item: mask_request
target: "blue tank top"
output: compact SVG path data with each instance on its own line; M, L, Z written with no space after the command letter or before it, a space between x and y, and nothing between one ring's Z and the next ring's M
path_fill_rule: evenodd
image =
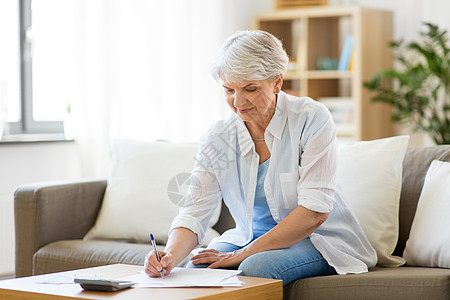
M252 222L253 224L253 231L254 239L264 234L271 229L277 224L273 218L270 211L265 194L264 187L264 181L266 176L270 158L258 166L257 181Z

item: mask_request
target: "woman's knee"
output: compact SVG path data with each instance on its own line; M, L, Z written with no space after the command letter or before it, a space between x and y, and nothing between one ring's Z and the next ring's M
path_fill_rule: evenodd
M245 259L240 265L238 269L242 271L240 275L266 278L272 278L277 279L277 275L274 273L274 269L271 263L268 262L265 253L257 253Z

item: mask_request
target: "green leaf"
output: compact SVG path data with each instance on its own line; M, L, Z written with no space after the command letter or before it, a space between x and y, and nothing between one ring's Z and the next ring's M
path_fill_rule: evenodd
M396 48L400 47L403 43L403 41L404 40L400 39L396 41L390 41L388 44L388 46L392 48Z

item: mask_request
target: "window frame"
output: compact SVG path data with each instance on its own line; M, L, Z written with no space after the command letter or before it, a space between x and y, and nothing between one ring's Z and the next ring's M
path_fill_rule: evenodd
M30 34L32 29L32 17L31 0L19 0L19 27L20 71L20 106L21 115L19 121L15 122L9 122L9 135L16 135L31 134L35 135L42 134L46 135L50 134L55 136L56 139L65 139L64 134L64 121L37 121L33 119L33 89L32 66L32 56L31 54L33 41Z

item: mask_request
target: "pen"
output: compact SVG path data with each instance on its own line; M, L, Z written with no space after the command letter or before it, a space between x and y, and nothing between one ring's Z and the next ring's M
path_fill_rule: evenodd
M154 251L156 255L158 262L161 262L161 260L157 249L155 240L152 234L150 234L151 241L153 246ZM162 268L160 272L162 278L164 278L164 272Z

